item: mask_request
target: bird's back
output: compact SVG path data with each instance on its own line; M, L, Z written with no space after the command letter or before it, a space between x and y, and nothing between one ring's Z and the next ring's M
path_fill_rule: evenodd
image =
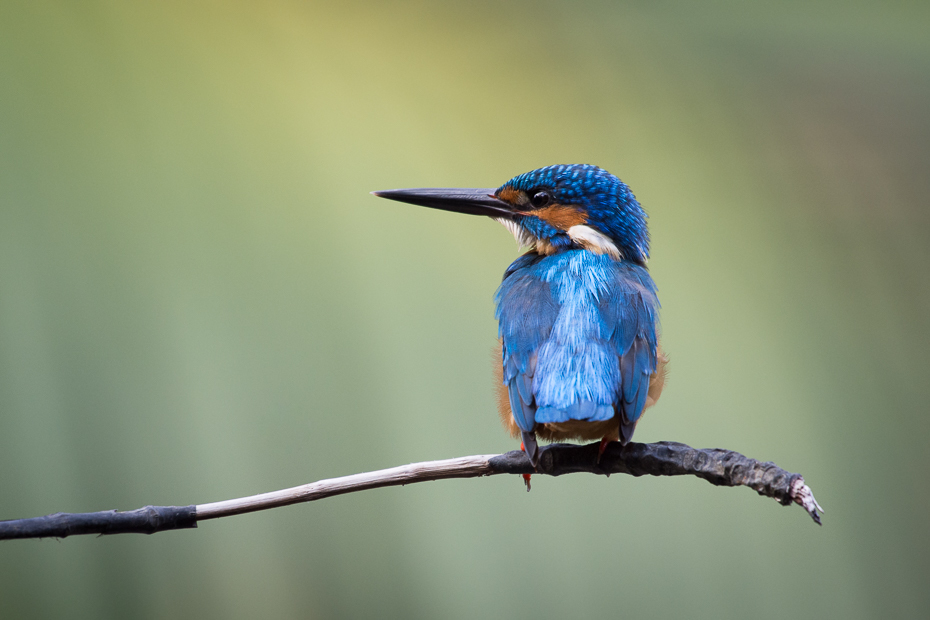
M502 382L507 389L513 424L525 434L534 432L548 439L614 437L627 444L652 392L652 403L658 397L663 377L664 358L657 348L658 301L655 286L645 267L580 248L548 255L531 252L520 257L508 268L496 297L502 352Z

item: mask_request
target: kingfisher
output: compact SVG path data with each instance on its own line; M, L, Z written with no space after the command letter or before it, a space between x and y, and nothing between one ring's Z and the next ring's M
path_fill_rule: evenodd
M657 288L648 271L649 239L646 213L626 184L608 171L593 165L552 165L518 175L496 189L432 188L402 189L372 192L375 196L437 209L492 218L508 229L522 247L529 249L508 267L495 296L500 345L499 407L503 424L515 439L522 438L522 447L535 469L539 459L538 438L548 441L601 439L598 460L611 440L626 446L645 410L656 403L665 384L667 359L659 345Z

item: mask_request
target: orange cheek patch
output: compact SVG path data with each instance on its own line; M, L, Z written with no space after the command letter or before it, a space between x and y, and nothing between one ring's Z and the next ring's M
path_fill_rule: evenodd
M582 212L574 205L569 205L553 204L553 205L533 211L532 214L545 221L557 229L565 231L574 226L586 224L587 220L586 215Z
M504 188L498 193L498 198L513 205L519 205L522 199L526 201L521 192L512 188Z

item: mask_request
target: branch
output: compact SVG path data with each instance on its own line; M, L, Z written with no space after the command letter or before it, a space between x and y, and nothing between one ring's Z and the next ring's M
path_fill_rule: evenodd
M615 473L661 476L694 475L718 486L746 486L787 506L793 502L802 506L817 524L821 524L819 511L823 512L800 475L783 470L770 462L761 463L732 451L720 449L697 449L675 442L660 442L652 444L631 443L624 447L612 442L597 462L599 443L584 445L552 444L541 449L539 462L535 471L522 451L514 451L500 455L483 455L425 462L320 481L292 488L236 499L190 506L150 506L127 512L109 511L77 514L59 513L41 517L0 522L0 539L59 537L81 534L152 533L174 529L193 528L201 521L321 499L332 496L369 489L451 478L467 478L504 474L540 474L556 476L583 472L604 475Z

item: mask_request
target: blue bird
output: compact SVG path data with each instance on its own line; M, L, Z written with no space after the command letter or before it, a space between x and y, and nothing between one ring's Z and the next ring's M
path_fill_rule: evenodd
M555 165L520 174L496 189L421 188L372 192L379 197L450 211L491 217L505 226L528 251L510 265L495 296L501 351L501 418L513 437L522 437L523 448L535 468L539 457L537 436L548 441L602 439L599 456L611 440L627 445L645 409L657 402L665 382L667 359L658 345L658 300L655 285L646 268L650 248L645 212L626 185L612 174L594 165Z

